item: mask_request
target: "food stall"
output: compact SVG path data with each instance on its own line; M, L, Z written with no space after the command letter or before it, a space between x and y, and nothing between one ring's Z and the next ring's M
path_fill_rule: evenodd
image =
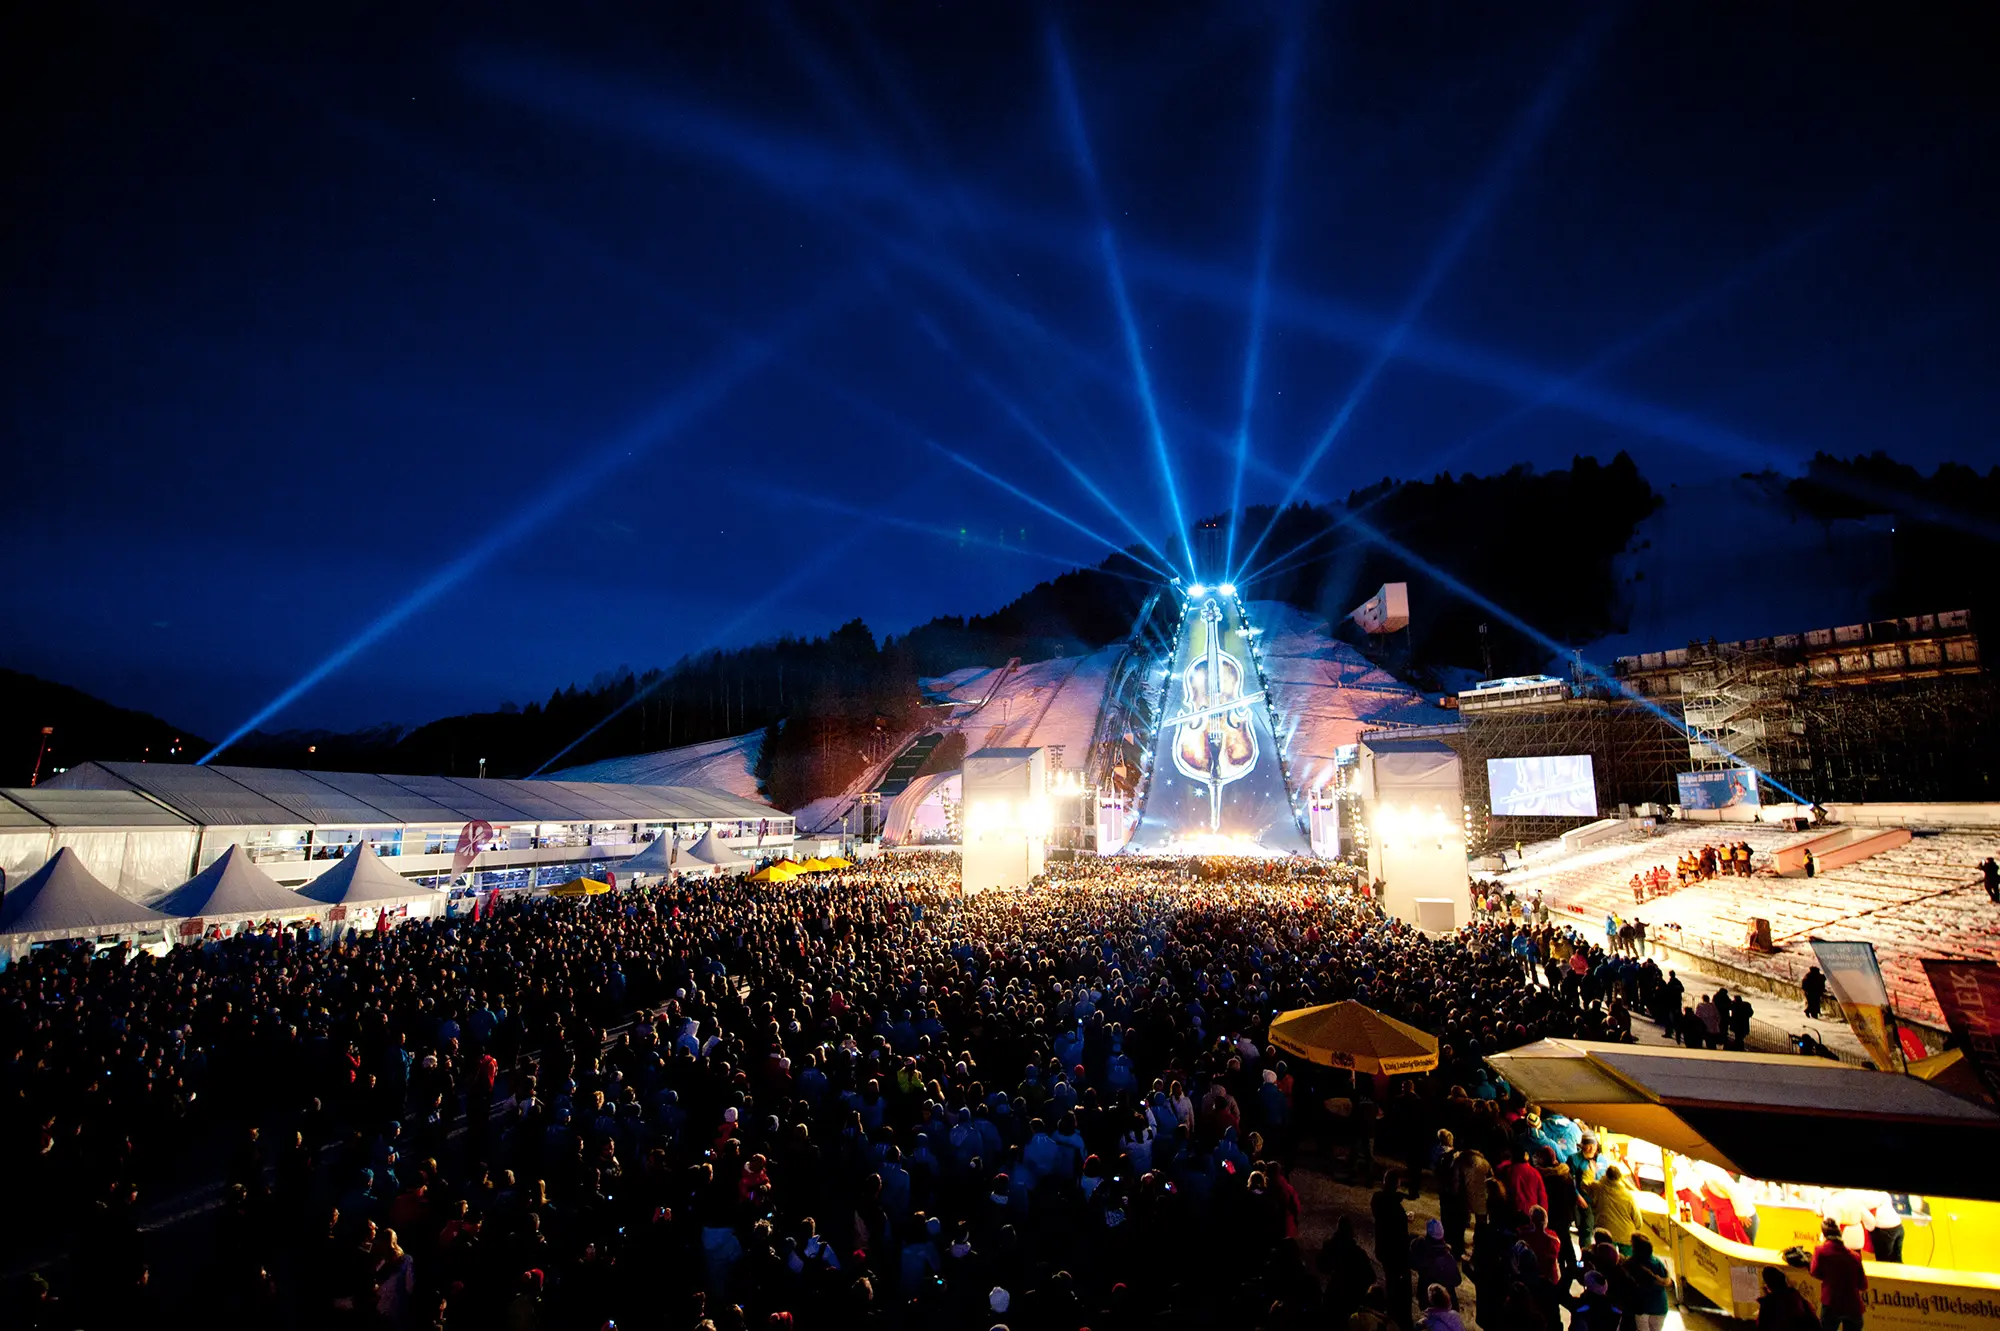
M2000 1130L2000 1113L1917 1079L1802 1057L1544 1039L1486 1061L1531 1103L1595 1128L1602 1153L1634 1181L1641 1223L1682 1288L1736 1318L1755 1319L1764 1268L1777 1267L1815 1304L1818 1288L1806 1270L1787 1261L1787 1250L1813 1251L1828 1216L1842 1225L1844 1241L1861 1253L1869 1280L1867 1321L1870 1331L1992 1327L2000 1320ZM1901 1261L1882 1260L1899 1244Z

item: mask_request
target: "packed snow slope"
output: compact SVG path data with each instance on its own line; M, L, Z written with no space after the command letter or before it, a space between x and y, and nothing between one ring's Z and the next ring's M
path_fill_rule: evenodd
M1278 717L1279 739L1286 746L1294 779L1310 787L1331 777L1335 752L1371 726L1441 724L1457 718L1329 635L1326 621L1278 602L1254 602L1249 605ZM919 727L890 747L891 757L921 733L963 733L968 752L990 747L1062 746L1064 767L1083 766L1124 644L1117 643L1088 654L991 668L973 667L918 681L932 703ZM762 731L695 745L598 761L550 774L565 779L700 786L758 799L754 772L762 742ZM886 758L861 775L847 791L818 800L797 812L802 831L825 823L838 827L839 814L859 792L875 788L892 758Z
M1333 779L1336 750L1355 743L1363 730L1380 726L1449 724L1459 717L1330 636L1327 621L1280 602L1258 601L1249 605L1274 706L1278 709L1279 740L1285 746L1293 780L1299 789L1313 789Z
M720 791L753 799L762 799L754 772L761 752L763 730L741 735L644 754L606 759L548 774L553 779L656 785L692 786Z

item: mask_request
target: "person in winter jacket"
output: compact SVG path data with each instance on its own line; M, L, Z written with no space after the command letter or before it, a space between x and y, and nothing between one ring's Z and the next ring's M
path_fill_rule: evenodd
M1585 1189L1598 1230L1607 1232L1622 1255L1629 1255L1633 1235L1641 1229L1641 1223L1636 1203L1617 1166L1609 1166L1600 1180Z
M1451 1294L1451 1306L1456 1307L1456 1295L1461 1275L1459 1262L1449 1243L1442 1222L1430 1219L1426 1225L1424 1234L1411 1242L1409 1264L1420 1290L1439 1285Z

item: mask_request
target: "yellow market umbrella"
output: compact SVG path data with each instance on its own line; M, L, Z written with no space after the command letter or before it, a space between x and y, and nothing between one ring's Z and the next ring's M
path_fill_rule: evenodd
M787 882L799 876L797 869L788 862L781 861L765 867L750 875L750 880L760 882Z
M593 896L607 893L612 890L609 884L601 880L579 877L550 889L550 894L558 896Z
M1438 1065L1438 1043L1436 1037L1351 1000L1286 1012L1273 1019L1268 1034L1272 1046L1317 1064L1367 1073L1392 1075L1428 1071Z
M854 867L853 862L842 856L835 856L828 859L825 863L829 869L845 869Z
M825 871L834 867L831 862L823 858L816 856L804 862L801 870L808 872L818 872Z

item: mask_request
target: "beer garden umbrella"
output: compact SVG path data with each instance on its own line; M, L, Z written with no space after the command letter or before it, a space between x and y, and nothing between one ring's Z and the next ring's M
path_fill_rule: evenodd
M1268 1039L1276 1048L1316 1064L1370 1074L1395 1075L1429 1071L1438 1065L1438 1041L1434 1036L1351 1000L1285 1012L1272 1021Z

